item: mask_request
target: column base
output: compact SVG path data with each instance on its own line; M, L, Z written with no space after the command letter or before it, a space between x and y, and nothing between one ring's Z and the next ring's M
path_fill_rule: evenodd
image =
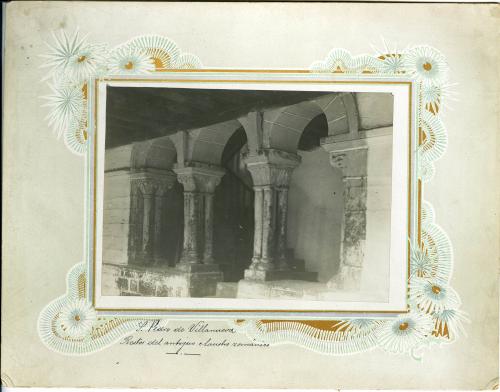
M178 264L175 268L165 267L158 267L114 265L106 265L105 267L110 271L107 275L111 289L114 295L129 296L164 297L192 297L196 298L216 296L217 283L223 281L223 274L219 269L218 265L191 264L183 265Z
M244 271L244 279L247 280L273 281L280 280L299 280L312 282L316 282L318 277L318 273L316 272L301 271L287 270L262 270L250 268Z
M220 270L219 265L217 264L212 264L190 263L185 263L181 262L177 264L176 263L175 269L179 271L192 273L201 272L219 272Z

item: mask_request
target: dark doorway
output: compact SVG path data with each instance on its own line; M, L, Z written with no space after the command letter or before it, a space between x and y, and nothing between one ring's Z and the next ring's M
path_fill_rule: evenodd
M254 215L254 195L251 177L243 162L243 156L247 149L247 139L244 129L240 128L231 136L226 145L222 156L221 163L226 172L215 192L214 213L214 256L224 273L224 280L235 282L243 278L244 270L249 266L253 253Z

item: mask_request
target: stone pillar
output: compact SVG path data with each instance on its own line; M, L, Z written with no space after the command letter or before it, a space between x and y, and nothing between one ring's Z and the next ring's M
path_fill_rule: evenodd
M260 263L262 256L262 251L263 221L262 223L263 215L263 207L263 196L264 192L262 187L258 186L253 187L255 193L254 198L254 243L253 252L252 265L257 265Z
M129 263L142 264L157 264L163 260L161 248L160 246L163 226L162 217L162 210L165 204L165 199L167 191L171 188L175 180L175 175L169 171L148 169L150 170L131 173L131 222L129 234L130 238L129 245Z
M289 267L286 259L287 237L287 225L288 203L288 187L277 188L278 216L278 229L277 238L276 255L278 263L278 267L281 269L288 269Z
M225 172L220 168L201 164L198 166L193 166L178 168L174 169L178 180L184 187L184 235L183 250L180 262L182 265L210 264L214 263L213 256L213 196L216 188Z
M143 201L143 205L142 238L141 251L143 260L148 264L152 264L153 260L154 234L154 198L156 189L156 185L151 179L142 179L139 184L139 188L141 192Z
M199 199L197 194L191 191L184 189L184 228L183 249L180 261L182 263L198 263L199 261L198 234L199 234L198 223L199 213L198 215L199 205Z
M318 274L310 273L289 271L286 256L286 245L288 198L288 189L292 172L300 164L300 156L282 151L267 149L256 155L250 155L244 160L253 180L255 196L255 207L254 252L251 264L245 272L245 279L262 280L296 279L315 280Z
M356 290L360 288L366 238L367 181L367 166L368 148L365 141L361 139L344 142L329 143L326 137L321 146L330 153L330 162L333 167L342 170L344 187L343 198L344 212L341 230L341 247L339 272L327 283L330 288L339 289Z
M204 199L204 207L205 211L204 216L204 241L203 264L214 264L213 251L213 237L214 215L213 211L214 209L214 196L213 192L211 193L206 193L203 195Z
M262 216L261 220L262 224L261 233L262 231L261 248L261 256L259 264L257 266L258 269L267 270L275 269L274 261L275 251L274 253L275 239L275 228L276 224L275 217L275 209L274 188L270 185L265 185L262 190L263 195L262 206Z

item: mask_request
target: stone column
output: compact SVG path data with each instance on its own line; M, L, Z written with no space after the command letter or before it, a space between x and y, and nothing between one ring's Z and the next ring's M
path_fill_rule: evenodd
M328 283L329 288L355 290L360 288L366 238L367 180L367 166L368 148L365 141L361 139L345 142L328 143L327 137L321 146L330 153L330 162L333 167L342 170L344 187L343 198L344 212L341 230L341 246L339 271Z
M214 264L213 253L213 234L214 218L213 207L214 196L213 192L203 194L204 202L204 207L205 211L204 216L204 241L203 264Z
M267 185L263 187L262 216L261 220L262 224L261 255L260 264L257 268L264 270L270 270L275 269L274 261L275 251L274 253L275 241L275 225L276 227L275 212L274 191L273 186Z
M131 263L148 264L157 263L161 257L161 250L159 246L161 244L162 228L162 210L164 206L166 193L168 189L172 186L175 180L175 176L170 171L151 170L136 172L131 174L132 204L131 209L132 223L129 228L129 235L131 239L129 242L129 255Z
M225 172L221 168L199 164L201 165L178 168L174 169L178 180L184 186L184 235L183 250L180 263L185 265L196 264L214 264L213 255L213 196L216 188Z
M253 252L252 265L256 265L261 262L262 254L262 231L263 227L262 218L263 218L262 214L263 194L264 192L262 187L258 186L253 187L255 193L254 198L254 246Z
M154 230L154 256L155 264L165 264L166 266L166 261L162 251L162 247L161 245L165 234L168 235L168 233L164 233L163 226L164 228L164 222L162 221L163 209L166 203L166 198L168 190L172 187L173 181L162 181L158 183L156 190L155 197Z
M180 262L183 263L199 263L198 235L199 231L198 217L199 205L199 200L198 196L195 192L184 190L184 229L183 250Z
M139 184L139 188L141 192L143 201L142 237L141 252L143 260L150 265L153 261L154 237L154 198L156 189L156 185L151 179L142 179Z
M245 161L248 169L252 176L255 194L255 207L254 252L251 265L245 272L245 279L259 279L268 280L278 275L275 273L266 273L266 271L284 270L288 268L285 255L286 245L288 197L288 187L293 169L299 165L300 157L294 154L275 150L265 150L258 155L247 157Z
M278 267L281 269L288 269L289 267L286 259L287 237L286 239L287 231L287 225L288 203L288 187L282 187L277 189L278 215L278 231L276 251L276 255L278 263Z

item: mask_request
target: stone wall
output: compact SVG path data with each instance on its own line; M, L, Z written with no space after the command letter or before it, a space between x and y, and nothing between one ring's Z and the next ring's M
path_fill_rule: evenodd
M391 189L392 183L391 179L392 171L392 127L376 130L386 134L368 139L368 147L367 198L365 258L364 259L361 286L365 291L382 294L382 292L388 295L389 279L390 243L391 239Z
M288 247L293 249L297 258L305 260L305 269L309 271L317 271L319 282L327 282L338 270L340 249L340 224L342 220L343 208L343 186L341 174L330 165L328 153L320 147L310 152L298 151L302 159L301 164L294 170L290 185L288 219Z
M128 245L129 229L130 207L130 173L126 170L105 172L104 179L103 221L103 263L122 264L127 264L128 260Z
M322 149L299 153L303 160L295 170L292 176L289 195L289 220L287 241L288 247L293 248L297 257L306 261L306 270L318 272L319 282L326 282L338 272L341 252L341 229L344 212L344 191L348 192L347 201L350 212L345 224L353 227L345 227L347 233L344 239L345 245L359 241L360 249L356 254L351 253L358 248L351 246L344 246L345 258L352 258L351 262L361 267L361 281L360 290L375 293L379 296L388 296L389 275L391 200L392 127L384 127L361 132L367 144L366 180L356 179L349 180L349 189L345 190L345 185L342 179L342 171L330 165L328 153ZM361 199L365 199L361 206L365 211L356 212ZM372 121L387 121L379 118ZM356 220L358 216L362 217L362 221Z

